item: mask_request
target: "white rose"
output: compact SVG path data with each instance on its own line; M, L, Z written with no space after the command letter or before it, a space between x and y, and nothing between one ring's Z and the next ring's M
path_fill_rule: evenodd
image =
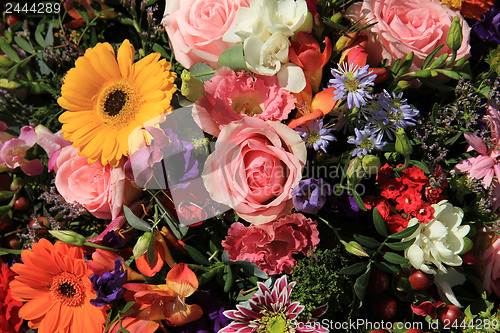
M434 210L434 219L427 223L421 223L415 218L409 221L408 227L419 224L418 228L412 235L402 240L405 241L415 238L414 243L408 248L404 252L406 258L408 258L413 267L429 274L435 274L439 271L445 273L448 271L443 264L451 266L459 266L463 263L459 253L464 249L464 238L470 230L470 226L460 226L464 214L461 208L455 207L445 200L433 205Z

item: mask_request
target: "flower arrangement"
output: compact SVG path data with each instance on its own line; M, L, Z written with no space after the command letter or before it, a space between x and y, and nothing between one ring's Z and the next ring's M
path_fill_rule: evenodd
M180 333L231 332L263 333L326 332L420 333L425 332L500 332L500 2L491 0L346 0L56 0L40 2L14 0L3 3L0 37L0 332Z

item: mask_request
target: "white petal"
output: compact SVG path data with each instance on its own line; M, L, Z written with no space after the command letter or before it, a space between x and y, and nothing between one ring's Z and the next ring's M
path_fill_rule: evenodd
M291 92L295 93L299 93L304 89L306 85L306 81L305 76L301 68L293 64L289 63L282 66L280 71L277 74L279 84L285 89Z

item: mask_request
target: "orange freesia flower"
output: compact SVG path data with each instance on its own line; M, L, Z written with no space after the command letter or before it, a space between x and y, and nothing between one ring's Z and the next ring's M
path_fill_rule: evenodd
M19 311L19 317L29 321L29 326L33 329L38 329L38 333L68 332L102 332L106 318L106 313L103 307L95 307L89 301L96 297L89 277L91 273L87 268L81 247L58 242L54 245L45 239L41 239L38 243L34 243L32 251L24 250L21 255L23 264L17 263L12 266L12 270L19 275L10 284L13 298L26 303Z
M162 231L155 233L154 240L154 258L151 264L147 259L147 252L135 260L136 265L138 270L143 274L149 277L153 276L161 270L165 261L171 268L176 265L172 257L163 235L166 234L166 227L163 227Z
M312 34L305 32L299 32L297 35L297 42L291 40L291 46L289 49L289 55L290 61L302 68L307 78L310 81L313 92L318 92L322 77L322 72L323 68L330 58L332 51L332 45L330 39L326 36L324 41L325 47L324 51L322 53L319 43Z
M132 307L135 313L130 316L137 318L133 326L138 325L144 325L141 321L159 322L164 319L168 326L181 326L198 319L202 316L203 312L200 306L195 304L191 305L185 303L185 298L193 294L198 289L198 281L196 276L192 270L184 263L179 263L168 272L165 285L154 285L138 283L127 283L122 286L128 290L124 293L124 297L127 302L134 301L137 303Z
M443 3L456 10L459 10L464 17L469 18L481 19L481 16L489 10L493 6L494 2L493 0L442 0Z
M121 259L123 268L127 273L127 281L144 280L144 277L140 274L131 269L125 262L125 260L119 255L111 251L102 249L96 249L92 254L92 260L89 260L87 263L88 268L95 274L102 275L106 272L115 270L114 264L116 259Z
M340 102L333 100L335 88L331 87L317 93L311 101L311 89L309 84L301 93L295 94L297 99L297 110L298 108L297 118L292 120L288 125L292 129L302 125L327 114Z

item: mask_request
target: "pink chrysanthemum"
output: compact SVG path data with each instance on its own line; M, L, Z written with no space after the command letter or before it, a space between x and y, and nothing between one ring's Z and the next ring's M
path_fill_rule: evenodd
M261 333L265 332L278 333L307 332L328 332L328 330L318 325L298 325L298 316L305 308L298 302L291 303L290 296L292 290L296 283L291 281L288 285L286 275L276 280L272 292L264 283L258 282L258 292L248 301L236 306L238 310L229 310L224 312L225 316L233 320L233 322L218 332L221 333Z

